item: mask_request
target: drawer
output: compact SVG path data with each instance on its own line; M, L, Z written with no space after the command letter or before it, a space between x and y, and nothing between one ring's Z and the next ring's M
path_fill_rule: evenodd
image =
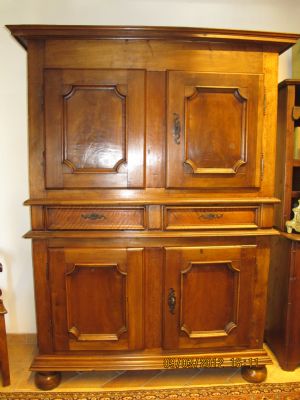
M141 230L145 229L145 207L120 208L98 207L94 208L80 207L65 208L51 207L46 208L46 226L48 230L126 230Z
M258 228L259 212L260 210L258 206L234 207L173 207L165 207L164 212L164 229L169 230L182 230L205 229L211 229L254 228Z

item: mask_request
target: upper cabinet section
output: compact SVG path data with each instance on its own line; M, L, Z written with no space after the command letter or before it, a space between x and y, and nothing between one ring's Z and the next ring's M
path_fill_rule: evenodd
M192 188L259 187L261 179L261 135L263 123L263 75L180 72L170 72L168 82L168 103L167 188Z
M213 192L219 197L249 197L272 198L274 194L274 155L276 148L277 56L295 43L300 35L233 30L193 28L156 27L76 26L20 25L7 27L28 52L30 180L31 199L68 199L101 201L114 199L120 201L171 203L174 199L211 198Z
M46 188L81 188L85 187L116 188L140 188L144 186L144 100L145 96L144 79L145 71L101 70L45 70L45 100L46 176Z

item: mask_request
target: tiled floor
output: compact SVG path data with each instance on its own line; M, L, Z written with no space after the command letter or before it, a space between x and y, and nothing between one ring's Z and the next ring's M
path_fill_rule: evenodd
M87 391L149 388L166 387L174 387L205 385L241 384L246 383L241 377L239 369L223 368L225 369L193 369L142 371L117 371L95 372L71 372L63 373L62 383L54 391ZM0 391L31 391L36 390L34 383L34 375L28 371L29 366L36 351L36 346L31 338L18 342L15 338L9 341L9 351L11 374L11 386L7 387L0 387ZM288 372L281 370L272 354L271 355L275 364L268 366L268 376L266 382L270 383L293 382L300 382L300 367L293 372Z

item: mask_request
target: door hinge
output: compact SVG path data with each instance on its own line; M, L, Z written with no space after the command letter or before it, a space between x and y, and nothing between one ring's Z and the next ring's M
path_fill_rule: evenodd
M49 262L47 262L46 265L46 280L49 281L49 273L50 275L49 268Z
M261 157L261 180L263 179L264 175L264 155L262 152Z
M263 113L264 117L266 115L267 105L267 96L266 87L264 87L264 92L263 107Z
M47 168L46 157L46 150L44 150L42 154L41 165L42 170L43 168L43 173L46 180L46 172Z
M43 111L44 105L44 91L42 88L39 93L39 96L41 108Z

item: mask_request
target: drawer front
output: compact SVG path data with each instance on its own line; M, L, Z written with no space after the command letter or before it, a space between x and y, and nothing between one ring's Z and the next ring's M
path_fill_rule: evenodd
M258 228L259 206L249 207L169 207L165 207L164 214L164 228L167 230L182 230L205 229L217 229L246 228Z
M145 210L143 207L127 208L87 208L81 207L75 208L63 208L49 207L46 211L46 225L48 230L126 230L141 230L145 229Z

